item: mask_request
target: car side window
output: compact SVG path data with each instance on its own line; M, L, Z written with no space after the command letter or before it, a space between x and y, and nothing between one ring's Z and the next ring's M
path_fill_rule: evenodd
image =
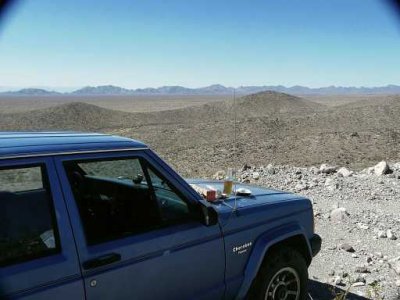
M35 166L13 167L9 168L5 167L0 168L0 266L4 266L34 259L54 254L60 252L60 247L53 203L46 170L44 165Z
M188 207L184 200L176 193L168 182L139 158L120 158L114 159L67 161L64 165L83 225L87 242L91 245L108 241L169 226L173 223L186 221L191 216Z
M188 205L178 193L173 188L170 183L165 180L162 176L156 173L150 167L148 170L149 175L160 210L162 220L167 223L172 223L182 221L190 217L190 211Z

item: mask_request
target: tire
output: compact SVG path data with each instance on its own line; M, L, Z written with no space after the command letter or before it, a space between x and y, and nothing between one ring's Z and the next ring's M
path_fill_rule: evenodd
M286 247L282 247L269 254L265 259L253 283L248 299L265 300L303 300L307 299L308 283L308 271L305 259L299 252L292 248Z

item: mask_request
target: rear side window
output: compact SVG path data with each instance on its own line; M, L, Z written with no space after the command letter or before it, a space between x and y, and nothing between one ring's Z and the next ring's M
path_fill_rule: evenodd
M45 167L42 165L37 166L27 166L15 168L0 168L0 266L3 266L26 261L57 253L60 249L55 220L54 208Z
M0 191L18 192L32 190L42 189L43 187L42 175L41 166L33 167L14 169L6 169L0 170Z

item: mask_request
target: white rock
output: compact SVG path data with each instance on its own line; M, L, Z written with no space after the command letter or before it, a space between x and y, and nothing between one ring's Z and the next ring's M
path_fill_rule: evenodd
M334 173L337 169L337 167L328 165L326 164L322 164L320 167L320 172L323 173L327 174Z
M395 271L397 275L400 275L400 261L395 261L397 262L390 263L391 268Z
M331 221L336 222L340 222L345 220L349 217L349 213L347 212L346 208L342 207L335 209L331 211L330 216Z
M358 223L356 224L358 228L365 230L369 229L369 226L363 223Z
M378 238L387 238L386 232L382 230L379 230L377 234Z
M219 171L218 171L213 175L213 179L219 180L223 180L224 179L226 175L225 171L221 170Z
M400 287L400 279L398 279L397 281L396 279L395 285L398 287Z
M276 171L273 165L272 164L268 164L268 166L266 168L266 172L269 174L273 175L277 172Z
M353 173L353 172L344 167L341 167L337 172L338 175L342 177L348 177L352 175Z
M397 238L389 228L386 233L388 239L392 240L396 240Z
M325 182L325 185L327 189L332 191L339 188L339 184L333 179L331 178L327 178Z
M390 170L389 166L386 161L381 161L373 167L374 173L375 175L379 176L387 174Z
M260 177L260 173L258 172L254 172L252 175L252 177L253 179L258 180Z
M365 286L365 283L363 282L356 282L352 284L352 287L356 287Z

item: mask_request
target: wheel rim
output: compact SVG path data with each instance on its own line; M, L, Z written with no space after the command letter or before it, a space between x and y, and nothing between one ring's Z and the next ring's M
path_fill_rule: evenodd
M298 300L300 297L300 278L297 271L295 269L288 267L279 270L272 278L268 285L265 296L264 300Z

